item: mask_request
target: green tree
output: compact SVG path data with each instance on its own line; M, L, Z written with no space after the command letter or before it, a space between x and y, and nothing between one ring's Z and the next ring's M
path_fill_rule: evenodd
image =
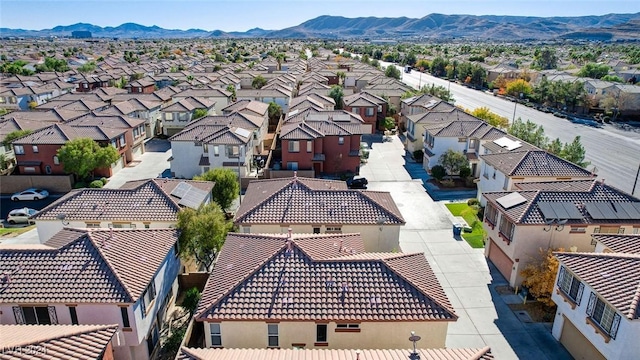
M193 120L199 119L208 115L208 113L207 109L203 109L200 108L196 109L195 109L193 114L192 119Z
M493 126L501 129L505 129L509 126L509 122L508 118L504 117L492 112L488 107L479 107L472 111L470 114L480 119L484 120L488 123Z
M456 151L452 149L449 149L439 157L439 164L443 166L446 170L448 175L451 176L458 173L463 166L468 166L469 162L467 158L462 152Z
M385 76L399 80L401 77L401 73L399 69L395 66L391 64L385 69Z
M520 97L520 94L527 96L531 94L533 90L531 86L528 82L523 79L518 79L507 83L506 88L506 93L512 96L516 97Z
M343 107L343 99L344 95L342 87L338 85L333 85L330 91L329 96L330 97L335 101L336 105L335 104L335 109L342 109Z
M537 125L530 120L524 122L518 117L511 125L508 130L508 133L520 139L538 147L543 149L547 147L548 138L545 135L543 126Z
M439 98L450 103L454 103L455 101L452 95L448 89L443 86L437 86L432 83L431 86L424 86L420 89L419 93L428 94Z
M199 301L201 297L201 294L198 288L194 287L190 289L185 293L185 296L182 302L182 307L188 310L190 314L193 314L197 307Z
M259 75L257 75L252 81L252 87L255 89L260 89L264 86L265 86L267 82L265 78L263 76Z
M281 106L276 103L272 101L271 103L270 101L268 108L268 112L269 124L277 125L283 113L282 110Z
M556 138L556 139L550 142L546 149L548 152L560 157L561 157L562 152L563 148L563 144L559 138Z
M68 173L74 174L78 179L83 180L87 179L92 172L97 168L105 168L110 166L119 159L119 154L117 150L110 145L102 146L90 138L78 138L67 142L56 152L59 160L64 166L64 170Z
M77 68L77 71L84 73L93 72L96 68L97 67L95 62L91 61L92 62L88 62Z
M584 161L586 153L585 149L581 143L580 136L576 136L571 143L566 143L563 148L561 153L561 157L579 166L584 168L590 164L590 162Z
M226 211L232 205L234 201L239 195L240 187L237 174L233 171L229 169L219 168L215 168L193 178L194 180L207 181L211 181L215 183L212 192L212 198L220 207Z
M211 271L215 257L222 247L228 231L232 228L232 224L226 221L225 214L217 203L213 202L201 206L196 210L185 207L178 212L176 228L180 229L179 244L179 252L181 257L186 260L195 258L197 262L205 267L208 273Z
M555 49L550 48L546 47L542 49L536 49L534 53L534 59L532 67L541 70L554 69L557 67L557 63L558 59L555 52Z
M25 67L28 63L22 60L21 60L17 60L13 62L7 62L3 63L0 67L0 72L7 74L21 75L26 76L33 75L35 72Z
M587 77L595 79L600 79L608 74L610 70L610 67L604 64L590 63L586 63L580 70L577 75L581 77Z
M435 57L431 63L431 73L435 76L436 76L440 77L444 75L446 70L446 66L449 62L441 57Z
M25 129L27 130L16 130L11 132L6 135L2 142L2 144L6 147L10 146L12 141L13 141L24 136L28 135L32 133L32 130Z
M236 88L233 84L229 84L228 86L227 84L226 90L232 94L231 99L233 102L237 101L237 97Z

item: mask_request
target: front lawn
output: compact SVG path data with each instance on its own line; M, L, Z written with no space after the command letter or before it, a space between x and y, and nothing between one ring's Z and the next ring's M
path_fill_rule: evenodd
M17 236L23 233L33 229L35 228L35 224L30 226L20 227L12 227L0 228L0 238L5 238Z
M483 229L482 222L477 216L478 210L473 207L471 207L466 203L451 203L445 205L454 216L460 216L464 218L466 222L472 227L472 233L462 232L462 238L469 243L470 246L474 248L483 248L484 244L483 239L485 234Z

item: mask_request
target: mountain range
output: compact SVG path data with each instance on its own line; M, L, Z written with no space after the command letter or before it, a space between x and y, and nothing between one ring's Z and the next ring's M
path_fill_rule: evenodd
M337 16L321 16L302 23L296 26L278 30L267 30L256 28L243 32L226 32L219 30L209 31L198 29L179 30L175 29L166 29L156 26L145 26L133 23L126 23L116 27L102 27L90 24L81 23L65 26L57 26L51 29L33 30L0 28L0 37L69 37L73 31L90 31L93 37L102 38L272 38L307 39L314 38L337 39L415 39L432 40L459 38L474 40L494 40L513 41L529 39L534 40L566 38L601 40L612 40L625 39L640 40L640 13L633 14L610 14L598 16L558 17L503 16L495 15L454 15L432 14L418 19L405 17L391 18L366 17L348 18Z

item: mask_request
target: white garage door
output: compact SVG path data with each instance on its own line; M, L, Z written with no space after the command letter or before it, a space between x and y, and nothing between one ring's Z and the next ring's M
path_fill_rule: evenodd
M139 159L143 154L143 145L142 143L133 148L133 158L135 159Z
M511 275L513 267L513 263L510 259L498 246L492 239L490 239L489 258L492 262L498 269L505 279L510 282Z
M124 167L124 159L125 158L121 157L120 158L117 162L112 165L112 175L116 174L119 171Z

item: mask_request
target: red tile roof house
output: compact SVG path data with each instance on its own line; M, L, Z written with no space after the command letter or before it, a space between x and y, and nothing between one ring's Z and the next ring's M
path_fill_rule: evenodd
M5 325L20 324L83 324L118 324L118 341L113 346L115 359L149 359L158 345L159 333L163 324L167 306L174 301L178 290L177 277L181 262L176 253L178 237L177 229L130 229L90 230L63 229L43 245L0 245L0 299L1 323Z
M129 93L145 93L147 94L155 92L155 82L147 79L141 79L129 83L125 87Z
M39 359L81 359L114 360L113 348L118 342L118 325L0 325L0 360Z
M387 112L388 104L384 98L363 91L344 97L343 100L344 105L343 109L358 115L363 119L364 123L371 125L371 133L375 133L378 130L384 130L382 127L382 122L386 116Z
M423 254L383 253L363 253L364 245L358 234L307 234L303 235L281 234L267 235L230 233L227 237L216 264L207 282L195 315L195 321L204 324L204 347L245 348L268 348L351 349L355 347L366 349L392 349L408 347L407 336L412 331L424 335L420 346L427 348L444 348L449 321L456 321L457 317L446 295Z
M603 359L616 360L637 359L640 352L640 281L640 253L620 252L611 253L555 253L560 263L551 299L558 305L552 331L553 336L561 342L575 359ZM636 235L624 241L634 242L637 252L639 236ZM620 242L621 238L613 241Z
M257 359L264 360L305 360L309 359L320 360L334 360L338 359L353 360L366 360L370 359L381 360L407 360L412 351L407 349L401 349L366 349L362 350L352 349L302 349L298 348L292 349L236 349L214 348L209 349L181 348L176 360L253 360ZM456 349L416 349L420 359L429 360L490 360L494 359L489 347L482 348Z
M127 129L121 128L110 128L98 126L74 126L63 124L56 124L37 130L32 133L15 140L12 143L19 173L28 175L49 174L66 174L64 166L57 157L57 150L69 141L80 138L90 138L102 146L112 146L117 149L120 156L119 160L107 168L99 168L94 170L94 175L109 177L125 166L127 152L131 152L130 148L132 139L127 139Z
M45 242L64 227L79 228L169 228L176 225L178 211L183 207L188 207L196 209L202 204L210 202L210 195L214 182L170 179L163 178L127 182L119 189L97 189L89 188L73 190L43 209L33 217L35 221L40 241Z
M310 108L300 113L289 114L281 129L280 135L282 150L282 168L290 170L313 170L317 177L321 174L359 173L360 157L359 153L362 134L369 131L369 125L364 123L359 116L342 110L330 111L318 111Z
M366 251L399 251L399 232L405 221L390 194L386 192L364 191L347 189L344 181L293 177L280 179L258 180L250 182L242 202L236 213L234 221L243 233L282 233L291 228L294 233L361 233Z
M582 252L592 252L596 243L592 241L591 234L628 234L637 231L640 220L640 200L596 180L584 181L566 181L527 183L517 184L524 190L508 192L490 192L482 194L487 203L484 212L484 228L488 237L485 249L485 256L491 260L511 286L519 286L524 279L519 273L531 262L538 258L540 249L556 248L571 249Z

